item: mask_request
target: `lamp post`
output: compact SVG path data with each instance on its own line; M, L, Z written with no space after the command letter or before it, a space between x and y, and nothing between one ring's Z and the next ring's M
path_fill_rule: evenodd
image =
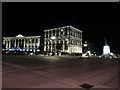
M88 49L88 45L86 40L84 44L83 43L83 48L84 52L82 53L86 53Z

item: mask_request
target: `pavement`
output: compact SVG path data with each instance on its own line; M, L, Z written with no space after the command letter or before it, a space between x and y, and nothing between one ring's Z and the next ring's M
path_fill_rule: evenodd
M45 56L20 56L8 55L4 55L2 59L2 88L82 88L79 86L85 83L90 84L95 86L91 88L106 88L110 89L114 88L118 88L118 59L98 59L96 58L82 59L78 57L68 56Z

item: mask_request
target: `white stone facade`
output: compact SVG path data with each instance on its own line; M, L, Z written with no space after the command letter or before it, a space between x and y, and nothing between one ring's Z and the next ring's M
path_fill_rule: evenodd
M44 51L53 52L55 52L56 53L58 48L57 47L58 44L62 45L61 46L61 50L60 50L61 52L70 53L70 54L73 53L82 53L82 31L78 29L71 26L65 26L63 27L56 28L45 30L44 31Z
M40 36L24 36L20 34L15 37L3 37L3 45L6 50L9 50L11 48L19 48L24 51L31 51L36 52L41 50L39 50L40 44Z

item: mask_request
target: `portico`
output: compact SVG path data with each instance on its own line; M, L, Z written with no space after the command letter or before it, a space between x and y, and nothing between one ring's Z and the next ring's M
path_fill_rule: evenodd
M36 52L41 50L39 50L40 44L40 36L24 36L20 34L15 37L3 37L3 47L7 50L11 49L12 48L16 49L15 48L17 49L18 48L22 50L23 51L31 51Z

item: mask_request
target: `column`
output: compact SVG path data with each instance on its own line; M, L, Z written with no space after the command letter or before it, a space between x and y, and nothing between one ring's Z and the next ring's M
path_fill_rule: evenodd
M32 51L32 38L30 38L30 44L29 42L30 46L30 51Z
M36 38L34 38L34 49L36 45Z
M3 45L5 45L5 39L3 39Z
M7 38L7 48L6 46L7 50L9 46L9 42Z
M14 48L16 48L16 37L14 40Z
M44 33L45 35L45 39L46 37L46 31Z
M5 38L5 50L7 47L7 40Z
M56 33L57 35L57 30L55 29L54 28L55 32L55 37L57 36Z
M29 50L30 48L30 38L27 39L28 46L27 46Z
M23 41L22 37L20 40L21 40L20 45L21 43L21 48L22 46L22 39Z
M63 40L63 52L65 52L65 40Z
M53 50L53 40L51 40L51 53Z
M9 38L9 49L11 46L11 42Z
M38 37L38 50L40 50L39 45L40 47L40 37Z
M29 39L29 46L31 52L31 36Z
M19 37L18 40L17 45L18 43L17 48L19 48Z
M23 45L24 43L23 47L25 50L25 38L23 38Z
M49 40L47 40L48 44L48 52L50 49L50 45Z
M40 38L38 38L38 46L37 44L38 48L40 44Z
M29 46L29 40L30 39L26 38L26 42L27 50L28 52Z
M48 39L50 36L50 31L47 31L48 35Z

